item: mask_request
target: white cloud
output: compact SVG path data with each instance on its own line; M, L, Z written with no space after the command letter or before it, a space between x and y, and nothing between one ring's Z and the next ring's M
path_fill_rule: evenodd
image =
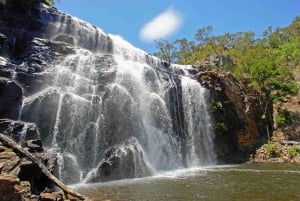
M183 19L181 14L173 9L174 8L169 8L164 12L160 14L156 17L144 25L140 32L140 38L145 41L149 42L158 39L163 39L171 35L177 31L180 27L182 23Z

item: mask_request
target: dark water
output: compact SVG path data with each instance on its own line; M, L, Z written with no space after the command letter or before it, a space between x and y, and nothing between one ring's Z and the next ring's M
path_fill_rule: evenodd
M245 164L234 166L219 166L207 168L203 168L184 170L179 170L148 178L127 180L80 186L74 187L81 193L93 198L98 198L102 200L121 201L194 201L198 200L209 201L235 201L239 200L246 201L300 201L300 165L274 164L265 164L261 165L255 164Z

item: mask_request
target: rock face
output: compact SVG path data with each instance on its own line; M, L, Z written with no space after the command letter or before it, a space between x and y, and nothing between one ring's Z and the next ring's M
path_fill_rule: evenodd
M25 140L29 140L38 139L40 135L38 129L34 123L28 123L20 121L16 121L8 119L0 119L0 132L6 135L7 135L11 136L14 140L21 143L21 142Z
M271 137L272 133L272 127L273 123L272 118L272 103L265 97L254 90L246 87L243 83L238 82L230 73L221 74L213 72L202 72L199 76L200 82L205 86L210 89L213 95L212 98L212 111L214 119L214 125L216 133L215 143L219 160L225 163L232 163L248 161L250 154L255 152L256 148L257 148Z
M228 66L232 66L233 65L233 61L227 56L220 54L211 54L205 61L196 63L196 67L202 69L202 70L206 70L210 68L215 67L219 69L224 69Z
M20 107L21 109L22 101L23 97L22 88L14 82L8 79L2 77L2 79L0 76L0 118L5 118L16 119L18 118Z
M151 168L145 161L145 156L136 138L130 138L123 143L110 148L105 152L105 157L100 163L97 168L96 172L92 173L87 180L87 182L92 182L106 181L117 180L127 178L135 178L149 176L153 174Z

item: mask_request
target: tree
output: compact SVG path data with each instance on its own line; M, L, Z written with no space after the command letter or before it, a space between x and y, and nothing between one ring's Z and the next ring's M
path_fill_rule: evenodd
M212 26L208 25L209 26L203 27L198 29L195 35L196 42L197 41L198 41L200 45L205 45L208 41L210 35L213 29Z
M249 49L253 47L254 45L255 40L254 39L255 35L254 32L250 31L248 32L239 32L236 37L234 41L234 44L235 48L243 52L244 53Z
M174 42L175 49L174 56L177 64L178 63L184 63L184 62L192 53L195 47L194 43L193 42L189 42L187 39L183 38L181 39L179 39Z
M165 60L170 63L174 61L174 56L175 48L174 44L168 41L163 39L159 39L154 41L156 45L156 46L159 50L160 51L153 54L156 56L157 56L162 59Z

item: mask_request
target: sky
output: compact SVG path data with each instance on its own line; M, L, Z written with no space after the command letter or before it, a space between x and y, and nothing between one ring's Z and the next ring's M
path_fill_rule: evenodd
M194 35L199 28L209 25L213 26L213 35L223 34L227 32L232 33L247 31L254 31L258 37L268 26L277 27L283 27L289 25L296 16L300 14L300 0L59 0L54 6L64 12L82 19L100 28L104 31L108 33L119 35L126 40L135 46L149 53L157 52L154 40L159 39L164 39L171 42L177 39L185 38L189 40L194 40Z

